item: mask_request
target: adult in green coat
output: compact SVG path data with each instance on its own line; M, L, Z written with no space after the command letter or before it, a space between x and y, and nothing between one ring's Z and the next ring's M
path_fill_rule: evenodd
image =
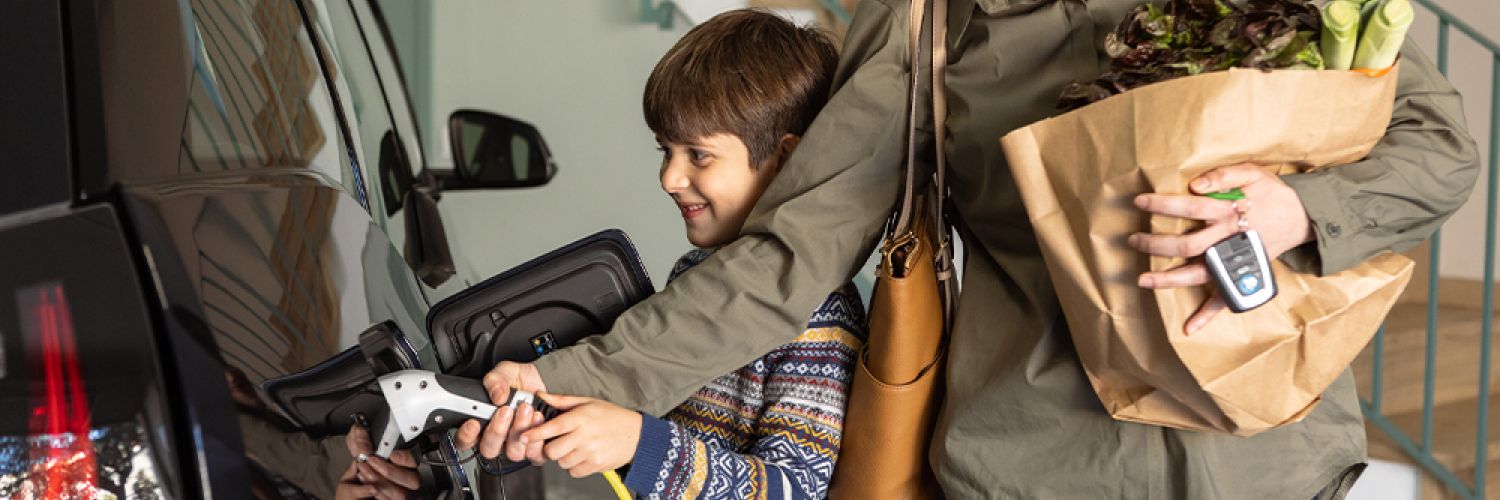
M1051 280L997 138L1017 128L1060 113L1053 105L1069 80L1094 78L1108 66L1103 39L1139 0L950 0L947 83L949 180L966 257L948 371L948 393L930 455L948 499L1015 498L1168 499L1277 499L1340 498L1366 461L1363 422L1348 369L1325 391L1322 403L1303 420L1247 438L1193 432L1113 420L1100 405L1080 365ZM492 372L487 385L536 389L601 398L660 416L709 381L794 338L826 292L851 278L869 257L898 198L908 76L907 7L902 0L868 0L860 3L847 37L831 100L748 220L744 236L665 290L621 315L612 331L523 366ZM1388 134L1365 160L1307 174L1273 177L1239 165L1207 174L1215 189L1243 186L1255 206L1255 223L1271 252L1301 271L1324 275L1350 268L1385 250L1405 251L1425 239L1466 200L1477 171L1477 152L1462 118L1460 96L1408 40ZM1214 210L1209 226L1234 223L1233 214L1219 205L1194 207L1203 197L1150 197L1144 208L1172 215L1195 209ZM1150 236L1131 239L1138 248L1161 254L1201 255L1207 244L1176 237ZM1156 287L1203 283L1201 268L1148 276ZM487 430L480 451L490 457L500 450L508 412ZM511 441L509 449L540 459L540 447ZM923 119L930 147L931 116Z

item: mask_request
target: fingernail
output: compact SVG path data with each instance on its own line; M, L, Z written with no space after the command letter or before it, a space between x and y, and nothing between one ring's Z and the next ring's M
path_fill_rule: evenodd
M1128 237L1128 244L1134 247L1139 246L1140 240L1142 236L1139 234L1133 234Z
M1200 178L1192 181L1192 187L1200 190L1205 189L1209 187L1209 181L1204 178Z
M1138 278L1138 285L1143 288L1150 288L1154 286L1154 277L1143 275Z
M1134 203L1138 208L1145 209L1148 204L1148 200L1146 195L1139 195L1133 199Z
M1185 330L1184 335L1189 336L1195 333L1202 327L1201 323L1197 322L1193 322L1188 324Z
M524 445L529 443L529 440L527 436L523 434L523 435L519 436L517 440L520 444Z

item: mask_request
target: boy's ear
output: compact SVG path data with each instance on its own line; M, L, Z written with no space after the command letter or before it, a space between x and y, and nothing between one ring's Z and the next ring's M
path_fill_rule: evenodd
M781 170L795 149L800 143L801 138L797 135L788 133L783 135L779 143L776 153L776 163L775 167L777 172Z

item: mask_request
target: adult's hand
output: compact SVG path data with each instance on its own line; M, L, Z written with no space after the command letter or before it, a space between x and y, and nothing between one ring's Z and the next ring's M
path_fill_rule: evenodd
M1203 285L1211 279L1206 264L1199 257L1213 245L1239 231L1241 217L1248 222L1247 229L1257 229L1270 258L1277 258L1283 253L1315 238L1315 233L1305 209L1296 192L1279 178L1250 163L1242 163L1215 168L1193 180L1188 187L1198 195L1237 188L1244 193L1246 199L1237 202L1192 195L1141 194L1134 199L1140 209L1156 214L1205 221L1204 228L1181 235L1138 233L1129 236L1129 244L1142 252L1158 256L1191 258L1188 263L1170 270L1143 273L1138 280L1140 287L1156 289ZM1190 335L1202 327L1227 306L1215 288L1206 302L1187 320L1184 332Z
M352 462L346 471L341 477L336 489L335 496L335 500L356 500L372 498L377 498L380 492L376 486L364 484L357 478L359 462Z
M456 434L455 444L461 449L468 449L478 444L481 457L490 458L497 456L503 446L509 459L515 461L529 458L534 464L544 463L543 442L528 442L521 438L521 433L541 423L542 415L533 411L529 404L522 404L513 411L507 406L501 406L486 427L475 420L465 421ZM500 363L485 375L482 382L495 405L503 405L513 388L537 394L545 391L545 386L536 368L528 363L507 362Z
M373 443L364 427L356 424L345 437L345 442L350 454L357 458L341 479L335 495L340 500L363 498L375 498L381 500L407 500L421 485L420 474L416 471L417 463L409 451L399 450L393 453L389 462L374 455Z

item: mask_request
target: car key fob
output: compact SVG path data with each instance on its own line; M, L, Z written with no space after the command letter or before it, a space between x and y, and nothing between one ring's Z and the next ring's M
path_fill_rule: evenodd
M1209 248L1205 254L1205 259L1211 274L1228 308L1235 313L1249 311L1269 301L1277 295L1277 288L1268 257L1260 237L1254 229L1232 235Z

